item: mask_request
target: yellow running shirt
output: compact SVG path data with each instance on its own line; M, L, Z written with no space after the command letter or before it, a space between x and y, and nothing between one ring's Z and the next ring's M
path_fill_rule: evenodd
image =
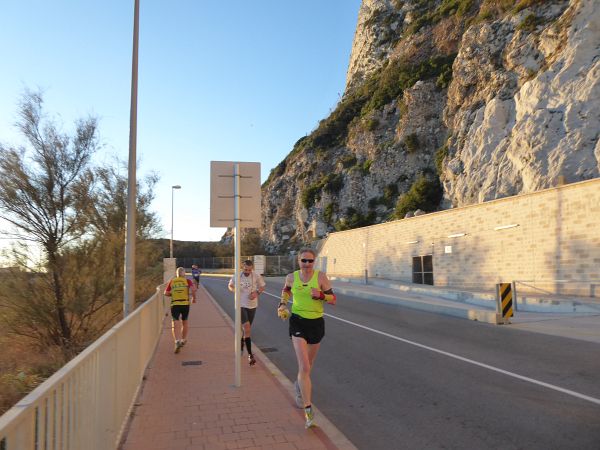
M315 269L312 278L305 284L300 278L300 271L294 271L294 279L292 287L293 302L292 309L292 313L296 314L304 318L311 319L319 318L323 316L323 301L311 299L311 288L319 289L318 277L319 271Z
M175 277L170 281L171 301L171 306L182 305L189 305L189 286L187 278L183 277Z

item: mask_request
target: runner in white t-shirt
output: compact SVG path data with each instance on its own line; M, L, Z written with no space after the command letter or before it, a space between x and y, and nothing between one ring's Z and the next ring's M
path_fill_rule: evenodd
M253 271L254 267L252 260L245 260L242 265L242 271L239 275L240 289L240 293L241 319L243 336L241 340L241 348L243 353L244 346L247 348L249 365L253 366L256 362L252 352L251 341L251 327L256 311L258 304L258 297L265 289L265 283L262 277ZM235 292L235 277L232 277L229 282L228 287L230 291Z

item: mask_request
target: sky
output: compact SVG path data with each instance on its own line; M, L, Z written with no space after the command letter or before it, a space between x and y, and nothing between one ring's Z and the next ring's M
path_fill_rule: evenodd
M271 170L284 159L298 139L308 134L333 110L343 94L351 49L361 0L231 0L226 2L193 0L178 1L140 0L140 15L137 140L138 181L153 171L159 176L152 208L160 218L163 230L161 237L171 238L171 211L173 211L173 240L196 241L220 240L226 228L210 228L210 161L244 161L261 163L261 183L265 181ZM64 131L72 132L75 119L92 115L98 117L101 149L94 158L97 163L113 163L115 156L124 162L128 162L134 0L0 0L0 59L3 67L0 73L0 143L16 146L24 142L15 127L18 101L25 89L44 91L45 112L57 117ZM181 190L172 190L172 185L181 185Z

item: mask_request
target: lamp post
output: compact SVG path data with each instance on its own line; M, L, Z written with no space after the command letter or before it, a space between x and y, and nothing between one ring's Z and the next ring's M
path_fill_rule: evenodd
M173 221L174 223L173 216L174 194L174 190L177 189L181 189L181 185L173 185L172 188L172 200L171 229L170 250L170 258L173 258Z
M132 311L135 303L135 262L136 244L135 240L136 234L136 156L137 134L137 108L138 86L138 64L139 30L139 0L134 0L134 17L133 40L132 63L131 99L130 108L130 125L129 148L127 204L126 215L125 262L124 260L124 302L123 306L124 318Z

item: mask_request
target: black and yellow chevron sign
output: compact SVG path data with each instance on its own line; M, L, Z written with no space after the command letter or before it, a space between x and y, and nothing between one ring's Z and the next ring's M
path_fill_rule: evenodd
M501 311L503 318L508 318L513 317L513 298L512 287L511 283L500 283L499 286L500 293Z

